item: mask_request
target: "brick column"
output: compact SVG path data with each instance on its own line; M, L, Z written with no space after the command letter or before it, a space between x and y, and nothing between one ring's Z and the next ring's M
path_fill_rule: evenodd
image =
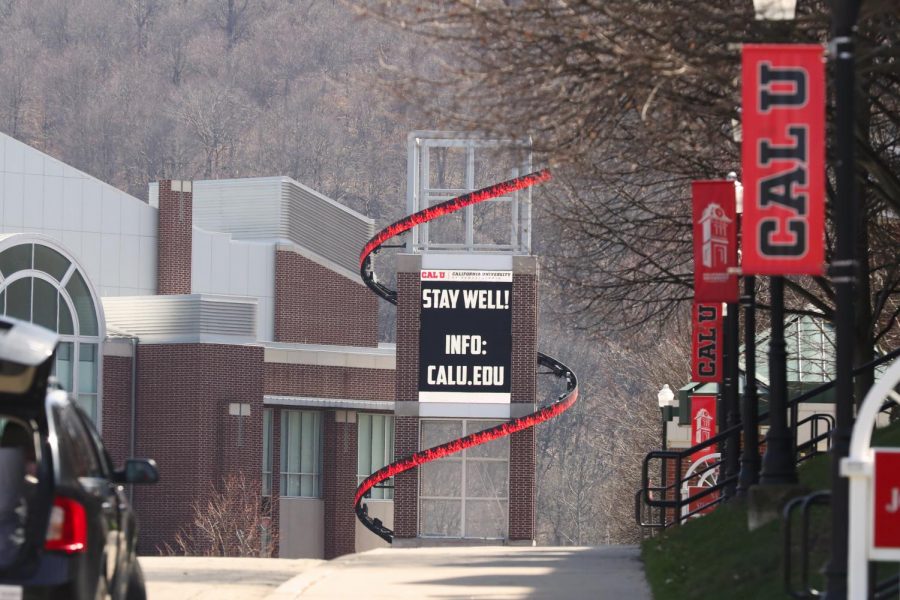
M280 543L281 539L280 528L280 482L281 464L280 460L281 454L281 428L282 408L274 408L272 415L272 471L271 502L272 530L275 536L275 540L272 557L280 557Z
M419 256L398 256L398 287L396 371L395 398L398 404L418 402L418 374L421 282L419 273L421 264ZM396 538L415 538L418 534L418 468L396 475L394 485L394 533ZM395 419L395 457L399 459L419 450L419 417L396 414Z
M104 346L102 418L102 433L105 445L116 468L123 466L126 459L130 457L132 436L131 425L132 358L128 356L107 354L105 348L111 344L107 341ZM130 342L116 344L117 349L131 350Z
M162 180L158 184L158 249L157 294L191 294L192 224L192 181Z
M511 400L513 417L533 411L536 396L536 376L538 285L537 262L534 257L527 256L516 257L513 262L514 269L511 306L512 318ZM534 427L510 436L509 525L508 537L510 541L524 541L533 540L535 536L535 476L536 464Z
M329 559L355 552L355 514L353 510L353 500L356 488L357 472L357 424L356 413L352 411L331 410L324 413L323 476L324 516L324 558Z

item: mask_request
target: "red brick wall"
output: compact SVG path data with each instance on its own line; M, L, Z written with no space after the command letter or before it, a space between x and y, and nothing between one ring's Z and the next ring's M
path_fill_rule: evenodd
M158 255L157 286L158 294L191 294L192 222L192 192L172 192L170 180L163 180L158 183L159 188L158 233Z
M534 403L536 398L537 311L538 307L537 279L536 275L514 274L511 305L512 319L511 402L516 403ZM509 518L509 530L508 535L510 540L532 540L535 536L535 476L536 464L534 427L511 436L510 445Z
M355 514L353 510L353 499L355 495L357 475L357 425L354 412L329 410L324 412L324 430L323 487L325 531L324 542L324 558L329 559L355 552ZM339 422L335 417L339 414L343 416L344 422ZM348 422L347 414L352 416L354 422Z
M131 429L131 367L132 361L131 357L109 356L103 356L103 363L102 437L116 468L121 467L126 459L130 457Z
M281 342L346 345L377 347L378 342L377 323L377 297L363 285L355 282L292 251L277 250L275 261L275 340Z
M396 379L396 400L410 402L418 401L418 366L421 286L419 272L401 272L397 274L398 284ZM397 538L415 538L418 534L418 469L413 469L395 477L394 502L394 533ZM395 457L400 458L419 450L419 417L399 416L395 418Z
M374 369L276 363L265 363L265 394L329 398L391 401L394 397L394 371L389 369Z
M136 486L135 502L142 529L139 552L155 554L165 542L172 543L174 536L191 522L192 502L207 497L213 487L219 488L227 475L243 474L252 493L259 497L262 458L263 348L247 346L182 344L177 345L141 345L138 353L137 438L138 455L156 459L160 470L160 482L152 486ZM251 415L243 418L242 443L238 438L240 417L229 416L229 403L250 403Z

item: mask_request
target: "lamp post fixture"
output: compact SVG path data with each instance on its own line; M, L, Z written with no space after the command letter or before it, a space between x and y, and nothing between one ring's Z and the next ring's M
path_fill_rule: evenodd
M784 279L782 275L770 276L771 316L771 330L768 356L769 362L770 396L770 428L766 438L766 451L763 459L760 483L766 485L791 485L797 482L795 459L793 449L793 436L788 426L787 419L786 346L784 336ZM796 0L753 0L757 20L791 20L795 17Z
M668 384L664 384L657 394L658 405L660 409L662 422L662 432L661 449L667 451L667 430L668 422L672 419L674 412L674 408L678 406L674 393ZM666 500L668 483L667 482L666 461L661 460L660 478L662 493L662 498ZM661 522L665 526L666 518L666 509L662 507L661 512L662 517Z
M840 474L840 462L848 453L853 421L853 385L854 287L859 274L859 266L856 254L857 224L855 178L854 133L855 97L855 62L853 36L860 9L861 0L832 0L832 39L829 50L834 66L835 109L836 187L837 192L834 214L836 224L835 251L829 274L835 290L836 310L836 355L835 402L836 422L832 437L832 493L831 500L832 522L832 551L826 570L826 597L830 600L844 600L847 596L848 541L848 483ZM753 0L757 19L782 19L793 18L796 0Z
M832 494L831 499L832 521L832 547L830 560L826 568L826 597L830 600L847 598L849 493L848 480L840 475L840 462L848 453L853 421L853 389L854 287L859 274L856 256L857 224L854 163L855 65L853 34L859 11L860 0L835 0L832 4L832 26L831 59L835 62L836 118L835 128L837 200L835 210L835 219L837 224L835 253L830 272L836 295L836 422L832 437Z

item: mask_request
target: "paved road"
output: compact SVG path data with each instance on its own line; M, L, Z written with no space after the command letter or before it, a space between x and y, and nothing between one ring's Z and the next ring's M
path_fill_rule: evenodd
M487 547L400 549L381 549L348 556L313 567L279 587L267 600L341 600L356 598L401 600L430 598L451 599L488 598L495 600L651 600L636 546L608 546L593 548L554 547Z
M301 573L323 562L318 560L180 557L140 557L139 561L145 573L149 600L248 600L263 599L280 585Z

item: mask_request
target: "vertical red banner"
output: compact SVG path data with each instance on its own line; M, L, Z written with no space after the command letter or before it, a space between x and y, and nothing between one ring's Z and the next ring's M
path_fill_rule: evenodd
M875 452L874 468L873 519L873 548L877 550L900 550L900 450L895 449L877 448Z
M713 437L716 433L716 395L692 395L691 400L691 436L690 445L696 445ZM702 458L717 451L715 444L709 447L694 453L691 457L694 463Z
M692 185L694 266L694 301L699 302L737 302L739 298L738 279L735 274L729 274L728 270L737 266L737 227L735 182L730 181L694 181Z
M824 270L825 172L825 98L824 51L821 45L744 45L742 56L742 177L743 181L742 270L744 274L773 275L805 274L820 275Z
M702 303L693 303L692 351L692 379L696 382L717 382L721 381L722 362L721 358L723 310L721 303L706 304Z

